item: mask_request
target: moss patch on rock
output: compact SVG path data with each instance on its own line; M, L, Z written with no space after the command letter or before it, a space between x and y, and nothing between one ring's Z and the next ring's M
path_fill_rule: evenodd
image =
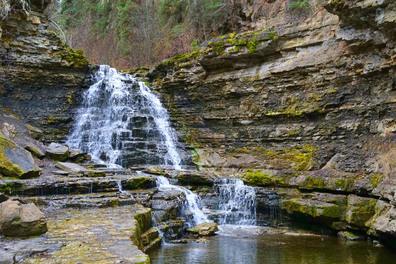
M348 201L346 219L349 224L360 227L364 227L367 221L375 215L375 210L378 200L371 198L367 198L361 197L354 195L349 195L348 197Z
M225 35L209 41L204 44L203 47L190 53L177 55L160 63L155 66L155 71L163 71L169 68L175 67L178 68L188 68L192 66L196 60L207 55L214 56L220 56L224 57L229 55L233 55L239 53L247 54L256 52L261 43L271 42L280 37L273 29L263 29L255 31L237 34L233 33Z
M89 63L89 61L85 58L83 54L83 50L74 50L67 46L65 46L65 49L55 54L56 56L60 58L62 62L64 62L69 66L75 68L87 68Z
M260 159L264 160L274 169L291 169L297 171L304 171L309 170L313 167L314 163L314 157L317 150L315 147L309 144L301 146L297 146L289 149L273 150L262 147L245 148L237 149L233 151L236 154L249 154L260 157Z
M258 186L282 186L286 185L287 181L286 179L268 172L263 170L261 170L255 171L250 169L241 174L244 181L250 184Z
M12 141L0 136L0 177L7 177L26 178L37 177L40 175L40 171L39 167L35 164L34 160L31 154L27 151L13 143Z
M126 190L145 189L151 188L151 187L155 186L155 182L154 178L147 176L137 176L135 177L131 177L129 178L126 186L125 187Z
M282 208L290 214L297 213L308 215L315 218L319 217L323 217L341 220L344 218L344 212L345 208L339 205L323 202L312 200L296 198L297 199L292 199L286 200L282 202Z

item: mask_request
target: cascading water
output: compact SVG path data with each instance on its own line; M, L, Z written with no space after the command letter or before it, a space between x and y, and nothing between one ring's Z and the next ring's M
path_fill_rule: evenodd
M144 83L138 81L130 75L118 73L116 69L101 64L94 77L94 83L84 94L82 105L79 110L76 123L67 143L71 149L80 149L89 153L95 158L104 160L111 164L117 164L127 167L152 164L159 165L171 165L176 169L180 169L181 160L176 149L176 138L170 126L167 112L158 99Z
M238 225L256 225L256 197L254 188L249 186L244 185L243 181L239 179L225 179L218 183L217 183L215 187L218 192L218 224L223 225L227 224Z
M176 149L176 138L170 126L168 113L156 96L143 82L139 82L130 75L120 73L108 66L101 65L93 78L95 83L84 93L82 105L79 110L76 124L67 142L70 148L83 150L91 154L96 158L104 160L111 164L117 164L127 167L134 165L171 165L175 169L180 169L181 159ZM157 177L157 184L160 190L172 189L183 192L186 197L186 201L182 206L182 213L185 217L189 226L209 221L200 208L200 200L198 196L187 189L179 186L171 185L165 177ZM118 186L120 193L126 193L122 189L121 181Z
M189 228L202 223L210 222L206 216L201 209L202 205L201 206L201 201L198 195L187 189L183 187L170 184L169 180L162 176L157 176L157 184L160 190L166 191L169 190L174 190L178 191L183 192L186 198L186 202L182 206L181 210L182 212L182 216L186 219L186 223Z

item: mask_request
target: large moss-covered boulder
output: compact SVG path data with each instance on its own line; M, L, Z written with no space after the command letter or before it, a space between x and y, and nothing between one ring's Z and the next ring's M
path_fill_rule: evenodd
M6 236L20 237L24 237L38 235L42 234L47 232L47 225L45 216L33 203L27 204L22 204L18 201L8 200L0 204L0 233Z
M27 178L38 177L40 174L40 170L30 153L12 142L12 141L0 136L0 176L9 177L15 177L24 179Z

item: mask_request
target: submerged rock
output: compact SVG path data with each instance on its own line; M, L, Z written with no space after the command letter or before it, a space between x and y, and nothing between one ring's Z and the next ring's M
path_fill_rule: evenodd
M68 158L69 154L69 148L66 146L56 143L52 143L47 147L46 151L46 155L50 158L56 161L64 161Z
M24 237L38 235L42 234L47 232L47 225L45 216L33 203L27 204L22 204L18 201L12 200L8 200L0 204L0 233L6 236L20 237Z
M13 143L12 141L0 136L0 175L11 177L22 178L27 178L38 177L40 174L40 169L36 164L31 154L27 151Z
M218 226L216 223L204 223L196 226L187 230L187 232L194 234L192 235L201 236L210 236L215 235L215 232L219 231Z
M344 239L353 241L360 240L364 240L366 237L363 235L355 232L345 231L341 231L337 233L337 236Z

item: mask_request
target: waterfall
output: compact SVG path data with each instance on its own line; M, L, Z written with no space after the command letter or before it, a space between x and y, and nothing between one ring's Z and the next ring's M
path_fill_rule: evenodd
M221 225L229 224L236 225L256 225L256 197L254 188L249 186L244 185L243 181L239 179L224 179L219 183L217 183L215 187L217 188L218 194L218 208L220 212L218 219L218 224Z
M200 197L191 191L183 187L170 184L169 180L163 176L157 176L157 184L159 187L159 189L165 191L170 189L178 191L183 192L186 198L186 202L182 206L181 211L182 215L186 220L187 224L189 228L202 223L210 222L206 216L201 209L202 206Z
M69 137L67 143L71 149L80 149L91 154L94 158L103 160L111 164L116 164L126 167L141 165L171 165L176 169L180 169L181 159L176 149L176 137L170 126L168 113L157 97L143 82L139 82L129 74L122 74L115 69L101 64L93 77L94 83L83 95L83 100L76 119L77 120Z

